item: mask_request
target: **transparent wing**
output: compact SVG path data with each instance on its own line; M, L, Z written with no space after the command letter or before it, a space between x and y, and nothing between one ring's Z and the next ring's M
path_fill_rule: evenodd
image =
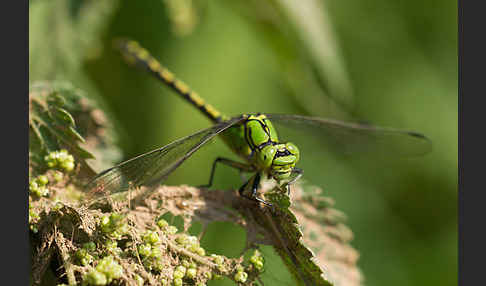
M128 160L102 172L96 176L86 185L85 189L88 194L89 199L95 199L100 197L109 195L143 185L149 186L159 184L173 171L203 145L228 128L241 122L244 118L238 117L215 125L191 135L180 139L158 149L151 151Z
M281 141L287 140L300 145L303 140L306 143L312 143L331 148L332 150L347 154L363 153L363 152L375 155L388 155L409 156L422 155L428 153L431 149L432 144L428 138L419 133L411 131L389 128L379 127L371 125L358 123L352 123L331 119L296 115L274 114L266 114L267 116L275 126Z

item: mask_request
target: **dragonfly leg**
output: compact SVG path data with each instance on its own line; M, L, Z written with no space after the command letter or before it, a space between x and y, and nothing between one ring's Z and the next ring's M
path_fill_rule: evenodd
M253 201L260 202L266 205L270 207L274 206L270 203L256 196L259 185L261 177L260 173L258 173L253 177L251 178L244 184L239 188L239 194L243 197L244 197ZM253 181L251 190L251 194L249 196L244 193L245 190L247 186L252 179Z
M210 188L212 185L215 172L217 163L221 163L222 164L239 170L241 175L241 172L252 172L255 170L252 166L239 162L229 159L221 157L217 157L213 163L208 184L199 186L201 188Z
M287 183L287 195L290 195L290 185L297 181L303 174L303 170L299 168L293 168L292 171L292 173L296 173L298 175L293 178Z

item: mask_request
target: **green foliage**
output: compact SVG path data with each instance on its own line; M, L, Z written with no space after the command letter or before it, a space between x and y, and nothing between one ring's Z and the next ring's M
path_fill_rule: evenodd
M137 212L130 213L110 212L101 215L98 210L89 210L84 207L74 208L49 197L35 201L31 198L31 211L29 217L30 228L34 234L40 232L39 239L34 244L50 247L51 243L45 244L46 240L54 239L70 284L76 283L78 279L85 285L106 285L117 279L125 284L138 283L142 279L138 273L133 271L135 265L142 265L145 271L143 276L149 280L170 281L175 285L183 285L184 283L204 285L208 280L226 277L241 285L251 285L263 273L264 259L260 252L254 251L252 256L243 264L244 258L231 258L223 255L207 254L198 237L187 233L188 225L200 220L205 224L223 219L237 223L244 219L246 232L250 235L247 244L253 248L260 243L255 234L265 238L267 244L273 245L295 278L299 285L331 285L323 276L323 272L312 259L313 255L309 252L302 252L301 237L296 218L289 209L289 198L278 189L267 192L269 199L279 207L277 212L269 215L269 210L232 193L228 192L214 198L204 196L205 193L196 193L182 189L179 192L185 204L180 204L173 195L161 187L157 193L152 193L145 205L160 205L157 211L175 213L186 212L184 231L180 232L159 214L151 212L144 214ZM65 150L50 152L44 159L49 170L30 181L30 192L40 197L50 195L46 192L42 194L41 189L49 185L65 194L76 191L75 187L70 188L67 183L79 181L79 172L74 172L74 158ZM40 247L34 255L33 280L38 285L46 269L44 265L49 265L50 256L44 256L42 251L48 251ZM199 201L194 205L212 205L212 208L198 208L198 214L194 213L191 207L191 200ZM71 237L72 225L80 225L84 234ZM242 217L226 217L228 207L233 208ZM85 138L71 137L65 139L64 145L73 146L73 141ZM125 199L119 207L126 210L131 201ZM74 126L78 119L69 115L69 124ZM64 98L58 95L55 102L64 102ZM104 203L113 209L111 198ZM42 148L37 149L32 148L31 153L42 152ZM52 168L64 171L67 175L59 177L59 171ZM74 203L85 204L80 196ZM45 117L45 121L55 121L55 117ZM42 217L33 210L42 210ZM228 206L221 201L232 201ZM143 194L148 190L140 189L139 193Z
M92 100L88 99L85 93L68 82L36 82L31 85L29 96L29 166L34 174L45 172L47 168L55 168L66 171L72 171L74 167L74 160L81 164L82 176L89 177L96 173L92 169L110 166L120 159L119 149L111 145L116 141L116 137L105 115ZM97 161L88 164L87 159L94 159L97 154Z
M100 35L105 29L111 14L115 11L117 1L112 0L102 1L88 0L90 1L39 0L29 3L29 76L31 81L40 80L71 80L84 78L81 71L83 62L88 58L93 57L100 53L102 46L100 40Z
M78 158L83 160L95 157L79 144L86 142L76 129L76 124L72 115L68 110L74 111L79 111L80 108L78 104L82 97L78 91L68 84L55 84L52 88L47 85L36 85L31 88L29 121L30 131L29 149L32 161L36 161L37 165L41 163L43 158L46 162L48 167L53 167L58 165L65 169L72 169L72 163L75 159L69 157L66 150L56 153L52 153L66 145Z
M29 131L30 179L39 187L47 176L48 196L29 197L29 226L33 233L42 234L61 253L74 254L91 236L81 230L79 236L71 238L72 229L89 225L89 215L83 219L55 200L77 198L70 182L79 174L75 171L64 174L49 169L43 158L50 152L66 149L85 170L87 163L98 172L122 160L114 147L115 137L104 124L113 122L118 124L125 159L149 150L208 126L197 113L173 97L150 78L127 67L111 49L111 39L116 36L129 36L145 45L207 100L231 115L251 111L308 114L344 118L350 113L383 125L416 129L430 136L435 144L434 153L424 159L369 161L351 160L330 154L325 158L318 158L309 150L301 150L304 178L323 188L347 214L356 237L353 244L361 251L360 263L369 285L453 285L457 279L457 34L455 22L457 3L452 1L310 1L205 1L53 1L29 1L29 76L32 82L29 102L39 102L50 123L62 126L60 135L48 129L43 122L34 123L43 131ZM315 196L304 197L301 202L313 204L319 211L314 213L299 207L292 192L292 206L302 227L305 243L333 274L325 278L339 285L351 285L349 281L359 281L360 274L354 266L359 255L348 246L353 235L340 222L342 214L332 209L330 200L316 200ZM207 181L207 169L217 150L218 157L229 155L218 142L183 166L167 183L197 185ZM112 118L102 123L93 113L96 109L79 103L49 111L46 99L39 95L79 93L78 87L84 91L79 98L96 98ZM266 285L293 285L280 256L260 244L265 261L261 276ZM216 228L215 243L222 246L218 254L233 253L237 239L227 224ZM64 213L67 221L84 222L67 228L58 225L64 239L49 234L47 220L52 202L51 215ZM231 189L239 182L237 176L225 170L218 170L216 185ZM120 242L104 244L107 239L99 239L95 253L124 251L130 247ZM160 223L159 237L185 233L183 227ZM280 237L296 235L295 230L288 225L281 225ZM42 265L51 265L50 260L43 260L32 272L41 274ZM97 158L89 160L75 149L80 147ZM129 277L134 284L149 278L138 274ZM50 258L53 250L40 248L38 255ZM203 256L211 252L201 243L201 250L191 253ZM259 267L248 259L248 279L253 275L249 267ZM213 280L212 285L229 285L227 280ZM220 275L206 270L206 280ZM167 278L156 282L166 285L173 282ZM67 247L70 241L79 242L72 250ZM287 201L284 195L276 198L283 204ZM100 284L106 276L96 274ZM69 278L73 270L66 263ZM78 140L77 132L86 142ZM194 285L206 285L198 280Z

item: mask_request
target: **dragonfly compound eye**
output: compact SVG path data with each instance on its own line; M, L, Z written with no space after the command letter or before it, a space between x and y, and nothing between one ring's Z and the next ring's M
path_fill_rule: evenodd
M277 153L277 148L273 145L266 145L258 154L258 159L262 167L267 168L268 168L271 166L276 153Z
M300 157L300 152L297 146L294 144L290 142L289 142L287 143L286 144L286 148L290 153L296 157L295 163L297 163L299 161Z

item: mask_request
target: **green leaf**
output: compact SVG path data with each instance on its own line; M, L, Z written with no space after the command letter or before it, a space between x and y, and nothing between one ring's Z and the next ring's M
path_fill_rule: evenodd
M297 41L304 45L306 51L316 75L317 80L324 88L329 96L348 106L353 102L351 86L340 50L334 35L333 27L330 21L323 1L317 0L302 0L298 1L288 0L277 0L276 2L281 6L285 14L294 27L300 41Z
M71 114L64 109L59 107L55 107L50 110L52 115L53 115L53 118L57 121L59 120L69 125L75 126L75 121ZM80 139L83 140L85 139Z
M260 231L264 230L265 240L258 242L250 229L258 227L247 225L250 243L265 244L270 244L294 278L296 285L317 285L356 286L361 285L362 275L356 265L359 255L349 244L352 238L352 232L343 223L344 215L338 211L332 208L333 202L330 198L322 197L320 188L299 184L292 185L292 202L290 206L290 198L286 195L285 186L272 188L263 186L269 191L264 191L266 200L274 204L275 208L272 212L265 208L253 208L242 213L246 217L251 216L255 218L253 222L258 224ZM273 283L280 283L270 275L267 279Z
M315 262L315 258L313 253L302 241L303 234L299 227L299 223L296 217L288 207L290 203L288 196L284 195L280 189L276 187L273 191L266 193L266 198L271 202L279 206L275 213L267 212L261 215L261 223L270 233L274 244L274 248L294 277L298 285L311 286L311 285L322 286L334 285L324 278L324 272ZM287 203L282 197L287 197Z
M29 116L30 137L29 152L32 161L31 166L35 166L40 172L44 167L43 157L50 152L66 148L72 153L76 160L86 166L85 160L94 158L94 155L80 145L86 141L76 128L75 117L70 113L75 111L79 108L67 108L70 106L76 106L74 102L80 102L82 97L79 93L76 99L72 96L76 93L74 87L67 85L59 85L55 83L49 84L44 83L39 85L35 84L31 86L31 90L29 94L29 105L30 109Z

